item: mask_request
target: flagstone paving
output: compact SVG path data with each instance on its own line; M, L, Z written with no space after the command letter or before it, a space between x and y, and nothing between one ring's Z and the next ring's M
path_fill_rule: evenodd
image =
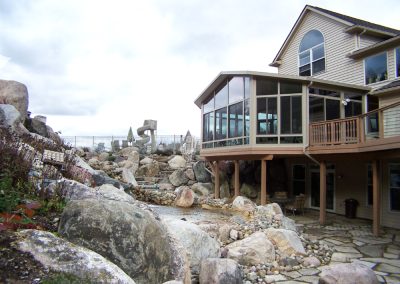
M319 279L319 274L333 264L340 263L359 263L372 269L375 273L380 283L400 283L400 230L389 228L382 228L380 237L373 237L370 221L366 220L352 219L347 219L341 216L333 215L328 219L329 225L321 227L318 223L318 216L312 216L296 216L292 217L296 222L304 233L309 235L309 239L319 241L322 245L327 245L333 249L333 253L329 265L312 268L305 268L295 271L287 271L277 275L268 275L264 278L266 283L296 284L303 283L318 283Z

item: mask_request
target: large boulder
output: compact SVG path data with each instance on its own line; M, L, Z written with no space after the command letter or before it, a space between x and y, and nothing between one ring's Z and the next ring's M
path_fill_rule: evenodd
M378 284L379 282L373 270L366 266L359 263L342 263L338 264L331 265L324 269L320 275L319 284L340 284L342 283L355 284L361 283L366 284Z
M211 182L211 174L206 170L205 163L204 161L199 161L194 164L193 165L193 169L195 176L195 177L198 182L207 183Z
M27 116L27 113L29 101L28 91L25 85L21 83L14 81L0 80L0 104L9 104L14 106L18 110L22 117L23 122Z
M181 186L175 190L176 194L175 205L181 207L190 207L193 205L194 199L194 192L187 186Z
M128 157L132 155L133 151L134 152L138 153L138 148L132 146L128 146L128 147L123 148L119 151L119 155L124 157Z
M24 230L17 233L18 240L15 244L20 251L29 253L46 268L57 271L74 275L84 281L87 279L97 283L135 283L125 272L116 265L97 253L83 247L78 246L56 236L49 232L36 230Z
M22 117L20 113L13 105L5 104L0 104L0 126L9 127L13 130L21 134L25 133L29 133L30 132L26 129L22 123Z
M104 172L100 170L99 171L95 171L95 172L92 176L94 183L96 186L100 186L104 184L110 184L117 188L126 187L126 183L125 185L123 184L119 181L110 177Z
M195 179L195 177L194 172L192 168L189 168L185 170L185 174L188 179L192 181L196 180Z
M59 187L60 187L62 196L68 201L69 200L78 200L91 198L95 198L97 195L95 189L87 186L74 180L64 179L60 182Z
M175 236L182 244L188 253L188 256L190 260L190 264L192 272L196 274L200 273L200 265L202 260L209 258L215 258L219 257L219 253L220 247L218 241L210 237L207 233L202 230L195 224L186 221L178 220L168 220L166 222L169 232Z
M48 133L46 124L44 121L42 116L37 116L32 119L31 118L31 123L30 127L32 131L33 132L38 134L44 137L49 137L49 133Z
M0 104L0 125L13 127L14 126L21 122L21 115L17 109L12 105L8 104Z
M254 212L256 208L256 204L249 199L245 197L241 196L238 196L233 200L232 205L232 209L242 212Z
M246 183L243 183L240 189L240 194L248 198L252 198L253 199L257 198L258 194L258 193L254 186L251 185Z
M272 243L276 245L281 252L289 256L293 254L300 255L307 255L301 241L297 233L291 230L282 229L268 228L265 232Z
M96 189L97 198L101 199L105 199L109 200L126 202L127 203L136 204L135 199L130 195L126 193L123 189L117 188L110 184L105 184L98 187Z
M269 203L271 204L257 206L257 214L266 217L270 217L271 219L276 215L280 214L281 216L283 213L281 207L276 203Z
M156 161L149 157L145 157L141 160L140 160L139 164L142 165L146 165L151 164Z
M138 184L136 180L134 175L130 169L124 168L122 170L122 178L125 183L130 184L134 186L138 186Z
M275 251L274 246L271 242L263 232L256 232L249 236L239 241L234 242L226 246L228 250L227 257L236 260L239 264L246 265L250 266L265 263L269 263L275 260Z
M138 283L161 283L172 279L183 280L187 284L190 280L190 272L187 260L182 248L175 238L171 237L164 225L158 221L158 217L138 204L105 199L107 195L100 199L71 200L64 209L59 226L59 234L73 243L86 247L102 255L117 265Z
M201 270L199 279L201 284L239 284L243 283L242 278L241 272L237 262L231 259L209 258L201 262Z
M156 161L153 161L152 163L141 165L136 172L136 176L147 177L154 177L158 175L160 170L159 165L160 164Z
M199 196L208 196L213 189L213 187L212 183L201 183L199 182L192 185L191 188L195 194L196 194Z
M175 156L171 159L168 162L169 167L173 169L181 169L186 167L186 161L182 156L176 155L178 156Z
M184 170L180 169L176 169L169 177L169 181L175 186L179 186L187 183L189 180L185 174Z

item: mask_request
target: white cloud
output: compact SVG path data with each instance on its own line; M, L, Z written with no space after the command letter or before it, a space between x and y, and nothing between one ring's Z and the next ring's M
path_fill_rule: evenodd
M66 135L125 135L130 126L137 128L147 119L158 119L159 134L185 134L188 129L197 136L200 132L200 110L192 103L200 93L221 70L245 70L274 71L268 65L273 59L304 6L310 4L397 28L400 3L396 1L377 2L356 0L350 1L284 0L275 2L258 0L246 1L232 0L210 1L199 0L185 1L176 0L164 1L160 0L138 1L122 0L112 1L76 0L64 1L40 0L33 1L23 0L18 1L6 0L0 2L0 78L20 81L28 86L30 97L30 110L35 114L47 115L50 126Z

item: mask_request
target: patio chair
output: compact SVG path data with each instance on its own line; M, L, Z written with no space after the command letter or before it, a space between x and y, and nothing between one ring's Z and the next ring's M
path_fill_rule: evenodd
M301 212L304 216L304 209L305 199L305 195L303 194L299 194L301 195L295 196L295 200L292 203L286 204L285 209L285 215L288 210L291 211L294 216L296 212Z

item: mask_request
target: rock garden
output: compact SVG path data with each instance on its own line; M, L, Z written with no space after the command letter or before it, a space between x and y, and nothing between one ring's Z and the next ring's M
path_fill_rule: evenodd
M17 82L2 81L0 85L0 271L0 281L6 283L247 283L398 283L400 279L400 233L394 230L385 231L382 238L373 238L365 227L345 224L320 227L315 219L287 218L276 203L257 206L258 191L250 171L241 188L241 196L233 197L231 167L229 162L221 163L221 199L214 199L213 177L208 165L197 156L178 152L174 154L160 149L148 154L144 148L130 146L117 151L109 152L96 149L70 147L47 125L43 117L30 118L28 114L28 94L25 86ZM212 219L204 218L194 221L178 216L165 216L159 208L183 208L189 216L194 207L199 212L213 212L217 217ZM252 166L242 163L243 168Z

